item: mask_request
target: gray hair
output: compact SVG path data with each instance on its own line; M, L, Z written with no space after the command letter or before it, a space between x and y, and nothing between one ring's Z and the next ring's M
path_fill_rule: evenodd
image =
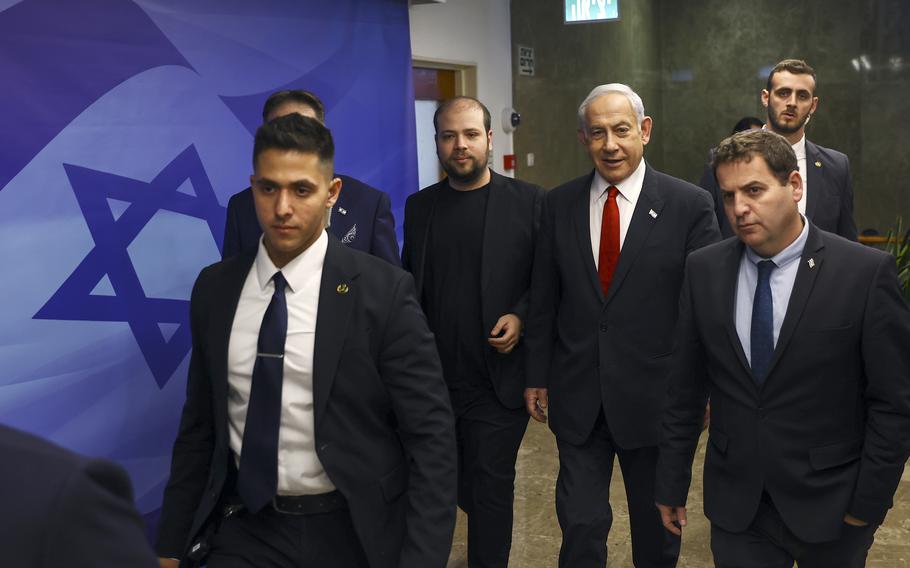
M597 86L591 91L578 108L579 127L586 132L585 114L587 109L594 101L600 97L610 93L618 93L624 95L628 100L637 117L640 128L645 116L644 104L641 97L628 86L620 83L612 83Z

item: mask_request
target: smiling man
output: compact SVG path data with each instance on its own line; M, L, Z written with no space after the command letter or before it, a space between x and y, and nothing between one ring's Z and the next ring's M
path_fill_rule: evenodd
M525 344L528 351L527 410L538 421L549 421L557 442L560 464L556 493L556 509L563 536L558 565L568 568L605 567L607 560L606 540L612 521L609 494L614 458L618 456L628 499L634 564L639 567L675 567L681 541L663 529L653 499L659 421L686 254L720 238L709 194L700 188L652 169L642 157L651 135L652 119L645 115L642 99L626 85L613 83L596 87L578 107L578 138L593 164L593 171L550 191L545 198L534 268Z
M436 339L456 419L459 462L459 505L468 516L468 564L473 568L507 568L511 544L515 466L518 450L528 422L523 403L525 348L520 336L526 315L533 253L543 192L539 187L499 175L489 168L488 156L493 144L490 113L482 103L470 97L457 97L441 103L434 118L437 155L448 178L410 196L405 207L403 265L415 275L418 293Z
M799 212L805 215L819 228L853 240L857 240L857 231L853 215L853 192L849 160L845 154L816 144L806 139L805 128L818 107L819 99L816 95L817 79L815 71L804 60L786 59L774 66L769 74L766 87L761 93L761 101L767 112L765 128L786 138L797 156L799 172L803 183L803 192L798 204ZM732 236L733 230L725 216L720 192L713 168L707 163L699 185L714 194L716 212L723 237Z
M342 181L333 175L334 146L331 135L319 120L293 113L268 122L257 131L253 153L254 173L250 179L255 209L262 231L258 249L245 251L201 271L190 299L193 348L184 407L160 520L158 549L162 566L194 566L204 563L210 568L333 566L382 568L445 567L455 518L456 464L452 413L433 339L417 300L410 275L380 259L345 246L325 231L325 216L338 197Z
M726 217L737 236L696 252L689 256L680 304L679 326L661 438L656 499L667 532L679 535L686 522L686 500L706 396L711 396L712 414L704 473L704 510L711 523L711 546L717 568L791 567L795 560L801 568L863 567L876 527L883 522L910 451L910 311L899 293L894 257L818 229L797 209L803 190L796 156L787 140L766 130L738 133L720 143L714 156L714 169L721 189Z

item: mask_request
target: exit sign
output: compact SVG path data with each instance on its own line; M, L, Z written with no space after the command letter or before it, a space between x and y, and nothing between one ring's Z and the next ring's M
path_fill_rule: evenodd
M565 0L565 23L581 23L605 21L614 21L619 20L619 0Z

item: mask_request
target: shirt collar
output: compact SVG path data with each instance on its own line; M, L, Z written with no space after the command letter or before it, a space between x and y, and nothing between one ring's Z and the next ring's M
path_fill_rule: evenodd
M803 226L802 231L796 239L788 246L771 259L778 268L782 268L791 263L799 259L802 255L807 238L809 225L808 221L805 216L801 215ZM746 245L745 250L747 258L754 264L758 264L760 261L767 260L759 255Z
M642 158L637 168L624 180L616 184L614 184L620 194L628 201L635 204L642 188L646 167L644 158ZM603 196L611 185L595 170L591 188L591 197L592 201L597 201Z
M328 236L326 231L322 231L316 241L309 247L293 259L280 270L288 284L288 288L293 292L301 288L307 276L315 271L321 271L323 267L328 244ZM260 289L264 291L274 275L279 270L269 257L264 244L264 236L260 238L259 248L255 260L255 268Z
M796 143L792 145L792 149L793 149L798 159L805 159L806 155L806 150L805 146L806 140L804 134Z

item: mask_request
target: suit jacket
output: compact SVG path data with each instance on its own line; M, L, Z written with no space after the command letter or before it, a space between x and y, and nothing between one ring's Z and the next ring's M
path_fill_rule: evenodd
M126 473L117 465L107 461L82 457L34 436L5 427L0 426L0 501L6 514L0 516L0 556L4 565L19 568L55 568L60 566L83 568L102 566L116 568L157 567L158 563L146 539L144 523L134 507L130 481Z
M316 452L332 482L347 500L353 524L372 567L446 566L455 520L456 454L452 413L434 342L415 296L411 276L388 263L346 247L330 236L322 275L315 335L313 378ZM222 495L235 489L227 479L234 457L229 447L227 406L228 386L227 354L233 319L242 288L255 257L252 250L205 268L196 281L191 300L192 355L187 386L187 397L173 454L170 480L166 487L157 547L161 556L182 557L204 525L210 521ZM340 283L348 286L347 293L339 290Z
M500 175L491 170L491 184L485 216L481 263L481 301L483 329L492 330L500 316L513 312L525 323L527 315L532 262L539 223L540 211L544 193L541 187ZM439 191L449 183L444 180L408 197L405 209L403 257L403 267L413 273L419 298L423 298L424 274L427 260L426 251ZM524 404L523 400L525 359L524 341L520 341L510 354L500 354L491 346L485 345L485 362L498 398L503 405L509 408L521 408Z
M853 204L854 200L849 158L843 153L813 143L807 139L805 143L807 176L806 215L816 226L823 230L838 234L853 241L857 241L857 229L853 216ZM714 197L716 214L723 238L727 238L734 234L725 214L719 187L713 170L710 165L714 150L712 149L698 185L710 192Z
M549 388L549 423L556 436L576 445L585 442L602 407L616 445L628 449L656 445L662 403L685 260L689 252L720 239L709 193L701 189L648 167L607 296L602 293L591 246L589 212L590 190L593 172L550 191L545 198L534 267L530 309L525 339L528 356L528 386Z
M401 265L395 227L389 196L385 193L349 176L336 174L342 181L342 188L338 199L331 212L329 232L348 246L384 259L396 266ZM231 196L228 204L222 255L223 260L242 251L256 249L262 232L256 215L251 187Z
M763 491L767 491L788 528L804 542L822 542L838 538L846 512L872 524L882 523L910 451L910 311L899 294L894 257L811 226L765 384L759 388L754 381L735 328L735 300L738 272L744 244L733 238L690 255L680 302L679 348L674 358L662 430L656 494L657 502L678 507L685 504L695 447L700 433L705 394L711 395L711 419L704 473L704 508L710 520L729 532L745 531L754 517Z

